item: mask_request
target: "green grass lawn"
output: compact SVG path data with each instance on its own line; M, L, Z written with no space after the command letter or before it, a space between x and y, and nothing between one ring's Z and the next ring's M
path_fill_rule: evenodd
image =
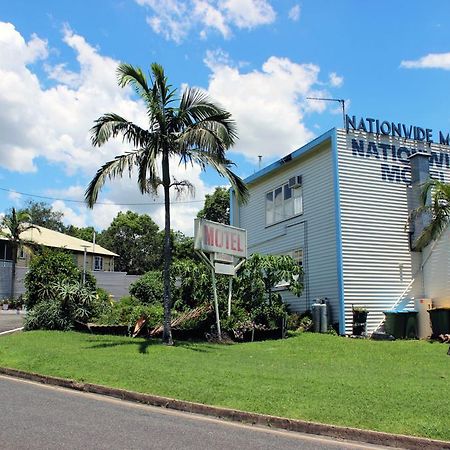
M0 366L14 368L137 391L243 410L340 425L441 439L450 441L450 358L445 345L418 341L377 342L365 340L356 340L306 333L286 340L230 345L216 345L205 343L179 343L173 347L167 347L155 342L114 336L99 336L69 332L29 332L0 337Z

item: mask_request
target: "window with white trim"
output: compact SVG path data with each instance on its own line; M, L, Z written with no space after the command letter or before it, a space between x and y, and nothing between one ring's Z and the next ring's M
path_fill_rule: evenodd
M95 256L94 259L94 271L102 271L103 269L103 257L99 256Z
M303 213L303 203L302 180L302 176L297 176L290 178L288 182L266 193L265 202L266 222L266 226L276 223Z

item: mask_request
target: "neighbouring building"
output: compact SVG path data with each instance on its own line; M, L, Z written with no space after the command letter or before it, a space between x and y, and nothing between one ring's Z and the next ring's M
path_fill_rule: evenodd
M450 157L449 136L440 132L434 137L432 130L396 123L346 116L346 129L333 129L283 158L260 170L246 179L250 193L249 202L240 206L231 192L231 225L247 229L249 253L291 254L303 267L305 288L300 299L286 292L282 295L294 311L307 311L317 298L326 298L331 306L331 322L337 324L341 334L350 333L352 324L352 305L369 309L368 332L375 330L385 318L382 312L396 306L406 307L415 298L427 297L440 304L450 304L450 238L448 232L437 242L420 251L413 251L412 240L419 229L414 230L408 220L410 211L418 205L418 198L423 182L430 177L450 182Z
M92 273L97 280L97 285L105 289L117 298L128 294L128 288L131 282L135 281L138 277L128 275L123 272L114 272L114 258L119 255L93 242L85 241L41 226L37 226L22 233L21 238L30 244L30 248L34 245L58 249L64 249L70 252L75 263L78 267ZM11 290L11 262L12 256L11 245L6 236L0 236L0 298L9 297ZM23 281L32 256L28 248L25 246L19 249L17 264L16 289L17 296L24 293Z

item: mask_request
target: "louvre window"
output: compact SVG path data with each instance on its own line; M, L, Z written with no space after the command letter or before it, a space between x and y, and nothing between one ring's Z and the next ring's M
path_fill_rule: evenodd
M270 225L303 213L303 192L301 183L296 183L293 188L291 183L288 182L266 193L265 201L266 225ZM301 177L295 177L297 178L301 179Z

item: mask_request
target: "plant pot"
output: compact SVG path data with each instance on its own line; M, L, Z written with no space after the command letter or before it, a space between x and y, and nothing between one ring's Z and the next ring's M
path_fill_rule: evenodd
M368 313L367 311L360 311L354 310L353 313L353 327L352 331L353 335L358 336L359 336L363 335L366 331L366 325Z

